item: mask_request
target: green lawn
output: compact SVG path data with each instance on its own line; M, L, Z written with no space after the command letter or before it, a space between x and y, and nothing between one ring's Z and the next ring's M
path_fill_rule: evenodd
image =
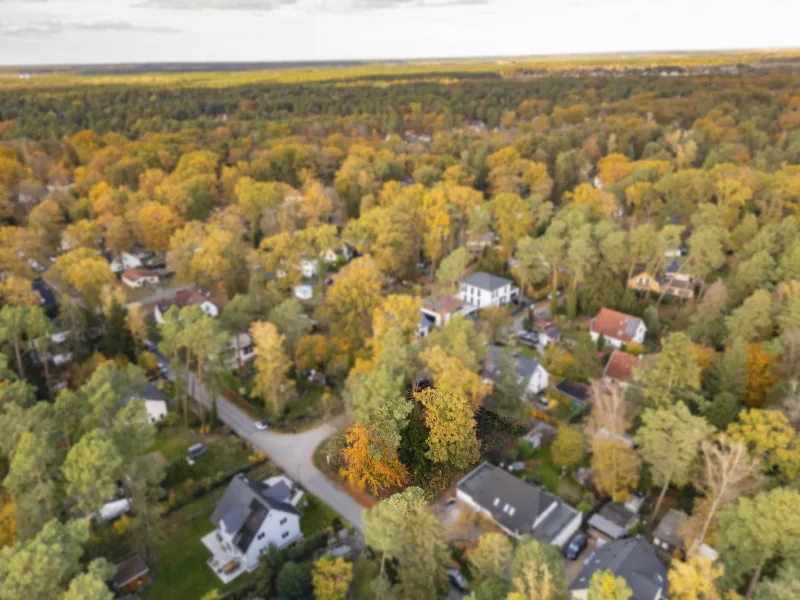
M307 493L301 501L301 519L300 524L303 535L307 537L330 526L335 518L337 517L337 513L313 495Z
M227 586L223 585L207 564L210 554L200 540L215 528L209 519L217 503L227 488L220 487L199 499L167 516L164 524L166 533L164 541L155 548L156 563L154 567L155 577L154 583L143 596L146 600L156 600L199 599L210 590L218 589L222 592L230 591L247 583L254 574L245 573ZM275 467L264 463L250 472L249 476L255 479L263 479L275 473Z

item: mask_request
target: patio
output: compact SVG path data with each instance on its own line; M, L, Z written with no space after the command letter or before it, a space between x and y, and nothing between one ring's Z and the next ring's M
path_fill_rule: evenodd
M244 558L223 548L217 534L216 529L202 538L202 542L211 553L212 557L206 562L224 584L228 584L246 571L245 560Z

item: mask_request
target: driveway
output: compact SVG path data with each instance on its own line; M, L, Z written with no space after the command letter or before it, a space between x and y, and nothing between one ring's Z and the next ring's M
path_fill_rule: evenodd
M217 396L217 409L220 420L239 436L250 441L254 448L261 450L292 479L326 503L357 530L363 533L361 516L364 508L350 496L335 485L314 466L312 460L314 451L320 443L344 425L344 418L340 417L310 430L296 434L286 434L257 430L251 418L222 396ZM194 377L190 376L189 390L195 398L196 387Z

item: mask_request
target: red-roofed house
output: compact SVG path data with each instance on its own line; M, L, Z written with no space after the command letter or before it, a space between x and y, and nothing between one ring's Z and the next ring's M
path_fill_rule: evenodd
M590 333L593 340L597 341L602 334L606 344L610 344L618 348L632 342L643 344L647 329L642 319L606 308L602 308L598 314L592 321Z
M628 383L632 376L632 371L641 364L641 358L637 356L624 352L619 349L615 349L612 354L603 372L604 377L609 378L618 382L624 386Z
M140 288L149 285L156 285L159 281L159 276L151 270L136 268L132 268L124 271L121 277L122 283L131 288Z

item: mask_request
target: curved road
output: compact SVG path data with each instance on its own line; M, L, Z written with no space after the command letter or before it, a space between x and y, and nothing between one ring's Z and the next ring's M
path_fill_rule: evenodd
M312 460L314 451L319 444L342 426L343 417L334 420L298 434L285 434L257 430L251 418L223 397L217 395L217 409L220 420L239 436L250 441L254 447L262 451L291 478L327 504L356 529L362 531L362 506L323 475L313 464ZM189 388L193 397L197 400L195 378L190 376Z

